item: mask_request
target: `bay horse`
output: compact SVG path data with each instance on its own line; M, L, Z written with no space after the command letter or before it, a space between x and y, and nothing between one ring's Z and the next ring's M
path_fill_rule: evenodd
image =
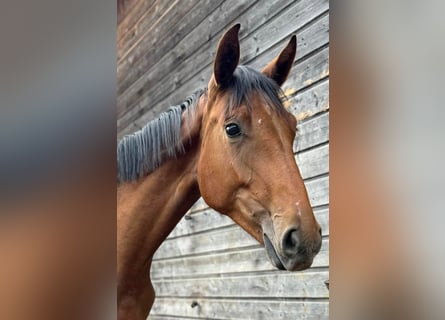
M228 30L219 41L213 67L213 73L206 89L196 92L180 105L173 107L135 133L124 137L118 145L117 238L117 282L118 320L141 320L147 317L156 296L149 275L153 254L188 210L201 196L210 207L232 219L258 241L264 245L271 263L279 269L293 271L309 268L321 245L321 229L314 216L303 181L293 155L293 143L296 132L296 119L282 106L283 93L280 88L288 76L296 54L296 38L295 34L277 57L260 72L245 66L238 65L240 52L238 34L241 25L237 24Z

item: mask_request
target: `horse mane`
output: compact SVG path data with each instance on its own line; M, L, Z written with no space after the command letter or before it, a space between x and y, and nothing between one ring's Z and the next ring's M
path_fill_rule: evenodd
M133 181L155 170L167 159L171 159L184 152L184 148L182 144L181 129L182 113L186 112L184 118L188 127L195 112L198 100L208 89L199 89L191 95L181 104L171 107L157 118L149 122L140 130L132 134L124 136L118 143L117 154L118 182ZM271 79L259 72L249 67L241 65L236 68L232 81L220 90L227 93L225 116L228 117L242 104L246 105L250 110L253 106L249 99L250 95L254 92L260 96L268 107L279 113L286 112L282 102L284 95L280 87Z
M189 96L183 103L171 107L157 118L147 123L144 127L132 134L124 136L119 142L117 148L117 174L118 182L133 181L153 171L157 168L167 159L176 157L180 153L184 153L184 147L182 143L181 134L182 113L185 113L184 118L188 127L195 112L198 101L202 94L206 92L206 89L200 89Z

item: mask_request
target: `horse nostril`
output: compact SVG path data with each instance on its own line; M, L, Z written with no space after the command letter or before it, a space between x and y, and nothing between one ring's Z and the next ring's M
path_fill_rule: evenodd
M322 236L322 229L323 228L319 227L319 235Z
M299 233L297 228L292 228L286 232L285 237L284 235L282 246L284 251L289 253L293 253L297 252L299 244L298 233Z

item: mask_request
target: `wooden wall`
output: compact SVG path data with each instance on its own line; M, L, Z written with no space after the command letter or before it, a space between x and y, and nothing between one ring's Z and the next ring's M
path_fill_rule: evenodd
M315 214L323 229L323 246L312 267L307 271L292 273L275 270L266 257L265 250L229 219L210 209L201 199L176 227L155 255L152 268L152 277L157 294L150 319L328 319L328 291L323 282L329 278L329 223L329 197L328 193L329 173L328 161L329 157L329 4L327 0L272 1L258 0L135 0L128 1L118 26L118 136L133 132L173 104L177 104L196 89L207 85L217 44L223 32L236 22L240 22L241 63L261 68L275 56L287 42L292 34L297 34L298 44L296 62L289 78L283 87L290 100L289 110L299 119L298 134L294 146L295 156L303 176Z

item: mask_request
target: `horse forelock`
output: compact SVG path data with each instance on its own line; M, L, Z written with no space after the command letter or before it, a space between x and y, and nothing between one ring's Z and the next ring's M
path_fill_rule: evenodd
M247 66L240 65L236 69L233 75L232 80L227 86L221 89L226 97L225 116L228 117L234 113L235 113L238 107L243 104L250 110L254 107L251 97L254 95L261 97L267 107L280 114L287 111L286 110L283 104L283 100L285 97L284 93L276 82L263 74L262 73Z

